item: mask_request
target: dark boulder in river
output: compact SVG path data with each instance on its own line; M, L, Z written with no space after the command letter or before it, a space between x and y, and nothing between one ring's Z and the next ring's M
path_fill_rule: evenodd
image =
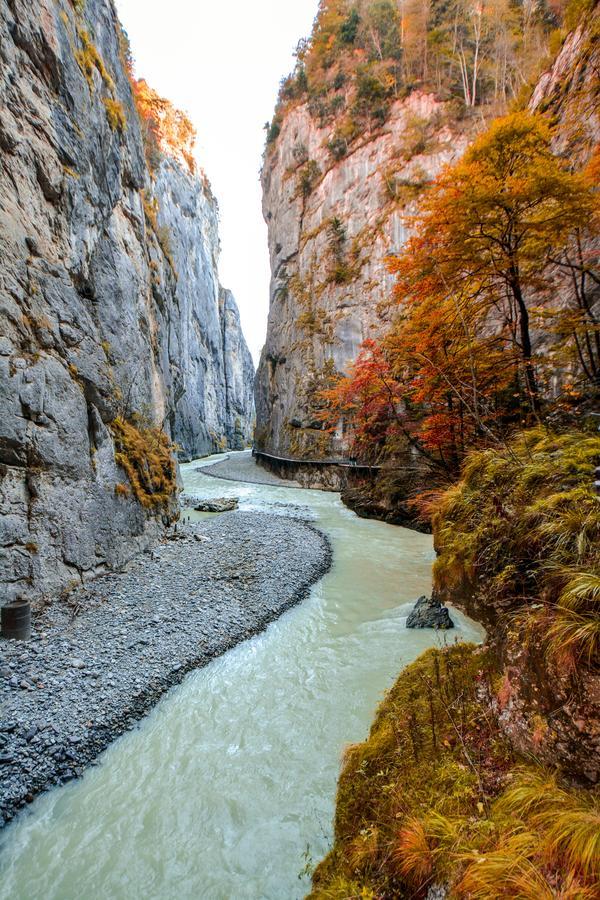
M424 595L419 598L407 619L406 628L435 628L445 630L453 628L454 624L449 614L448 610L435 595L428 597Z

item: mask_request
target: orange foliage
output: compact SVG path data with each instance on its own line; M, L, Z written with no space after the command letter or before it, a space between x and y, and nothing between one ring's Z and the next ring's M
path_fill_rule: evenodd
M320 392L326 406L318 415L333 431L340 417L352 426L352 449L359 457L375 462L397 434L405 429L405 418L402 406L404 394L403 386L394 379L386 355L381 346L374 341L366 341L348 376L340 377L330 389Z
M541 117L517 112L493 123L457 164L445 170L430 189L415 223L416 230L400 255L389 260L389 270L396 275L395 299L400 311L392 327L379 343L368 342L349 375L325 393L327 420L332 428L341 416L352 433L355 452L368 457L394 454L400 437L449 472L456 472L467 449L500 440L510 424L524 424L541 416L547 362L536 358L531 333L533 324L551 329L544 316L551 315L570 341L579 339L584 350L600 338L585 289L577 294L577 308L541 311L533 303L554 289L556 268L575 267L571 245L581 246L581 235L593 220L596 203L589 179L570 173L562 161L551 153L549 128ZM593 382L597 379L600 353L586 360L581 352L583 375ZM578 392L570 388L569 401L577 401Z
M150 147L151 153L167 155L183 163L191 173L195 172L196 166L193 154L196 137L195 129L186 115L156 93L144 79L132 81L134 96L146 145ZM149 159L150 169L156 168L156 160Z

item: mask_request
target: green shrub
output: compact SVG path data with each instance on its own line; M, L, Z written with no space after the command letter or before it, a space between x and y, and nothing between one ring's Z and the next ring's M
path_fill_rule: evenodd
M298 178L298 194L305 199L310 195L321 175L321 171L318 163L314 160L309 160L299 169Z
M270 123L266 123L265 128L267 134L266 141L267 145L272 145L277 139L281 131L281 121L275 116Z
M355 6L350 12L340 28L339 35L340 39L343 44L354 44L356 39L360 22L360 16L357 8Z

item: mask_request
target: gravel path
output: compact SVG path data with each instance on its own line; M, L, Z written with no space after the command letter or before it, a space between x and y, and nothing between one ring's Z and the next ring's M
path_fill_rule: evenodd
M303 597L329 567L332 558L327 538L304 520L236 510L186 527L178 536L162 542L151 554L138 558L125 573L106 576L71 594L68 602L53 603L36 621L34 636L28 643L0 639L0 827L40 791L75 778L109 743L139 720L170 687L182 681L187 672L204 664L260 630Z
M199 467L195 470L208 476L222 479L249 483L292 488L299 488L303 487L296 481L284 479L268 471L257 464L250 450L233 454L226 459L211 465Z

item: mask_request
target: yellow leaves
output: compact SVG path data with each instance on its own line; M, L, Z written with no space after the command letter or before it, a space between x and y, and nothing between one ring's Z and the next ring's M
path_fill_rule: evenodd
M111 130L122 132L125 130L127 124L124 110L121 103L111 98L104 98L103 103L106 109L107 120L108 120Z
M561 244L570 230L586 224L593 205L592 195L583 177L569 172L564 163L551 153L549 126L542 116L520 111L495 121L475 142L458 164L445 170L424 204L420 230L431 228L445 250L451 249L450 260L455 258L469 271L486 266L486 254L502 269L514 255L540 269L544 252Z

